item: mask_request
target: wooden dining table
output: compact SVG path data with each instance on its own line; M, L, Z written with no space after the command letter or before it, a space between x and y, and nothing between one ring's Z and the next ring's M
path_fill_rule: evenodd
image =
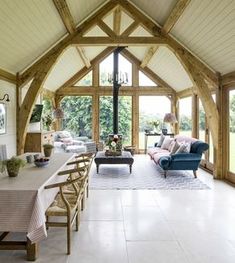
M74 157L74 153L54 153L51 157L48 165L44 167L36 167L33 162L32 164L27 163L26 166L21 169L17 177L9 177L6 173L0 174L0 232L3 232L0 236L0 250L14 250L25 249L27 252L27 260L34 261L37 257L37 253L38 243L43 239L47 237L45 212L46 210L53 201L59 189L44 189L45 185L53 183L60 182L66 179L65 176L58 176L57 173L62 170L66 170L66 163L72 160ZM27 241L3 241L9 232L22 232L26 233ZM25 158L27 154L23 154L20 158Z

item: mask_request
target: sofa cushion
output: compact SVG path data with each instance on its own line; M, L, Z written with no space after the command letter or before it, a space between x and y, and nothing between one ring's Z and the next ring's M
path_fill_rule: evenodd
M161 146L161 149L165 149L168 150L171 144L174 139L175 138L168 138L166 136Z
M180 145L178 142L179 141L175 141L172 148L171 147L170 155L175 154L178 149L179 149Z
M190 144L188 143L181 143L179 147L175 153L175 154L182 153L189 153L190 151Z

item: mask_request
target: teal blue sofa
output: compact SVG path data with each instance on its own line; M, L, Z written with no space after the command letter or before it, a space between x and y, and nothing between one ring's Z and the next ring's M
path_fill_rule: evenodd
M148 152L152 160L164 170L164 175L166 178L167 171L172 170L192 170L196 179L197 176L196 171L197 171L200 164L202 158L202 154L207 150L209 149L209 145L208 144L197 139L179 135L178 134L175 138L179 143L182 142L188 142L191 144L190 147L190 152L188 153L179 153L170 155L170 151L164 150L158 147L155 147Z

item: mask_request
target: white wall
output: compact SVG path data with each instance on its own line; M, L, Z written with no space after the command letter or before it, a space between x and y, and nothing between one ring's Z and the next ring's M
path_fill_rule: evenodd
M0 99L2 99L5 93L9 94L10 100L10 102L2 101L0 101L0 102L4 102L6 104L7 118L7 125L6 134L0 134L0 144L6 144L7 148L7 156L8 158L12 156L12 155L16 155L16 88L14 84L9 83L5 81L0 80Z

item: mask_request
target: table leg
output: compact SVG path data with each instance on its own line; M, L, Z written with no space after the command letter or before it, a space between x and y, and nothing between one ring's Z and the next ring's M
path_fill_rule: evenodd
M35 261L38 255L38 245L37 243L33 243L33 245L30 240L27 237L27 260L30 261Z
M97 175L99 172L99 164L96 164L97 171Z
M130 173L131 175L132 172L132 164L129 165Z
M145 133L145 155L147 152L147 143L148 137Z

